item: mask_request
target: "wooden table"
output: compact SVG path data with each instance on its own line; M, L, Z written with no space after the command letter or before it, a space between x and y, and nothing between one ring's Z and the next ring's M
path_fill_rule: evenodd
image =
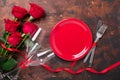
M4 18L6 18L13 19L13 15L11 13L12 8L14 5L18 5L19 6L24 7L29 10L29 3L33 2L41 6L45 9L46 13L46 16L43 18L34 22L37 25L42 28L46 31L46 35L43 37L45 37L42 43L43 43L42 46L44 48L50 47L49 42L49 37L51 29L53 28L56 23L63 19L69 18L72 17L82 20L88 25L91 30L93 34L93 38L95 38L95 35L97 27L96 28L98 20L102 20L104 24L108 25L108 28L105 34L102 39L98 42L96 50L93 64L92 68L96 69L96 70L100 71L118 61L120 61L120 8L120 0L0 0L0 35L1 37L4 31ZM21 71L20 77L24 80L120 80L120 67L118 67L105 74L102 75L96 74L91 73L86 71L81 73L82 74L74 75L70 74L64 71L57 73L52 73L48 71L42 67L40 66L36 66L38 67L30 67ZM59 57L55 57L50 61L46 63L55 69L59 67L68 67L74 70L77 70L81 68L88 67L88 65L84 64L83 63L83 59L79 60L73 69L70 65L72 63L70 62L64 61L58 58ZM40 39L38 37L38 42L41 43Z

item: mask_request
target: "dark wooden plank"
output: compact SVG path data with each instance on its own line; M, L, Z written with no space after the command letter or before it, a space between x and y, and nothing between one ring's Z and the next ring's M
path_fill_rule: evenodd
M93 38L95 38L95 31L97 27L97 23L100 18L103 22L104 23L108 25L108 29L104 36L98 43L98 45L96 49L95 56L94 60L93 67L94 68L99 71L109 66L118 61L120 61L120 49L119 51L120 45L120 20L120 0L57 0L59 1L55 0L1 0L0 3L0 35L1 37L4 31L4 18L14 19L11 13L11 8L12 10L13 5L17 5L23 7L24 7L29 10L29 3L32 2L33 2L41 6L45 9L46 13L46 17L43 18L34 22L35 23L40 27L42 27L46 32L45 31L46 35L43 37L45 37L42 43L43 47L44 48L49 47L49 37L51 29L53 28L56 23L63 19L69 18L72 17L82 20L89 26L93 34ZM20 75L21 78L23 78L23 80L57 80L97 80L120 80L120 67L116 68L109 72L104 75L98 75L87 72L84 72L78 75L72 75L68 73L63 71L59 73L52 73L44 69L44 68L40 66L38 67L31 67L22 71ZM56 57L47 63L48 64L54 68L63 67L70 67L70 62L67 62L62 60L57 57ZM75 65L74 70L77 70L84 67L88 67L81 61L83 61L82 59ZM38 38L39 43L41 43L40 38Z

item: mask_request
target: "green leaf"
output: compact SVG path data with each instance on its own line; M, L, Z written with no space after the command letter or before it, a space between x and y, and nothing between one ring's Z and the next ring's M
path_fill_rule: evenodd
M6 40L2 37L0 37L0 41L4 43L5 41Z
M1 52L2 48L0 45L0 52ZM1 54L1 53L0 53L0 54Z
M7 61L7 58L5 57L0 57L0 66Z
M2 65L2 69L6 71L10 70L14 68L16 66L17 62L15 59L11 58L9 59Z
M6 39L7 33L5 30L3 37L5 39Z

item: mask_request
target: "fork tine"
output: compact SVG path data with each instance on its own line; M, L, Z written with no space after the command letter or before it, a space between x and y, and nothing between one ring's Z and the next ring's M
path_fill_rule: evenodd
M108 26L104 24L99 28L98 32L102 34L105 32Z
M96 32L97 32L99 28L103 25L102 20L98 20L98 22Z

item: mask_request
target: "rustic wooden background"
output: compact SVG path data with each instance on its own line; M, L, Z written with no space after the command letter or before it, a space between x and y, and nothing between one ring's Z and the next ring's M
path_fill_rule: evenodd
M50 47L49 42L49 37L51 29L53 28L56 23L63 19L69 18L72 17L82 20L89 26L93 34L93 38L95 38L95 35L97 23L100 18L102 20L104 24L108 25L108 28L105 34L102 39L98 42L98 45L96 49L93 66L92 67L97 70L100 71L118 61L120 61L120 8L120 0L0 0L0 35L1 37L4 31L4 18L6 18L13 19L13 15L11 14L11 10L14 5L18 5L19 6L24 7L29 10L29 3L35 3L41 6L45 9L46 13L46 16L43 18L34 22L38 26L43 28L45 34L44 36L44 40L40 37L38 38L38 42L41 43L42 43L42 47L45 48ZM20 77L24 80L120 80L120 67L118 67L107 73L103 75L93 74L89 72L86 71L80 74L76 75L72 75L64 71L63 71L59 73L52 73L44 69L43 67L39 66L37 67L30 67L26 69L25 69L21 72ZM62 60L57 57L55 57L50 61L46 63L55 69L59 67L68 67L74 70L77 70L81 68L87 67L87 65L85 64L83 64L83 59L82 59L76 64L74 68L71 68L70 66L70 62L67 62Z

